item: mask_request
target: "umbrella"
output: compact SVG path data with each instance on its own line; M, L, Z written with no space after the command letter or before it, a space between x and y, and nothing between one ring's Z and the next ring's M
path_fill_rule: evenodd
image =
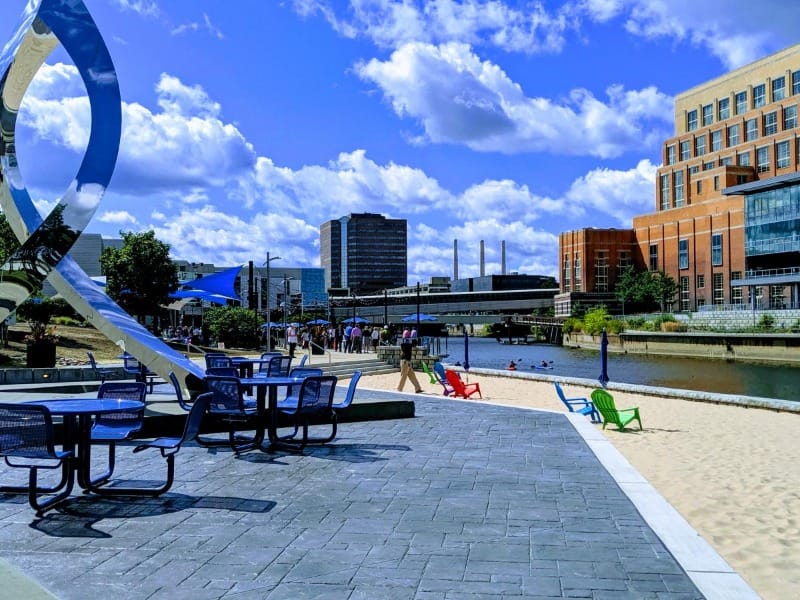
M344 323L369 323L369 321L368 320L361 317L356 316L356 317L347 318L342 321Z
M436 316L423 313L413 313L402 318L401 321L406 322L429 321L436 321L438 320Z
M315 319L308 322L307 321L307 325L329 325L330 321L322 319Z
M260 326L262 329L266 328L270 328L283 327L282 323L270 322L269 323L265 323Z
M465 371L469 371L469 339L467 331L465 329L464 334L464 356L463 367Z
M609 380L607 370L607 356L608 338L605 329L603 329L601 338L600 347L601 369L601 373L598 379L601 384L604 388Z

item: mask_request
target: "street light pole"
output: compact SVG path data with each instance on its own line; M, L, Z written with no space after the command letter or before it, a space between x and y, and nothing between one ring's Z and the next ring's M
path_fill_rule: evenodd
M267 292L266 303L267 329L267 352L271 351L271 322L270 299L271 284L270 275L270 261L280 259L280 256L270 257L270 252L267 252L265 265L266 265Z

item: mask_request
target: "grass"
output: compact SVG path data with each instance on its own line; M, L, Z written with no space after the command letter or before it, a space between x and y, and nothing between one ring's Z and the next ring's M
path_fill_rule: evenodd
M87 351L92 351L98 362L120 362L119 356L121 352L120 348L96 329L90 326L83 327L59 325L55 327L55 332L59 337L56 349L56 366L83 365L88 365ZM21 368L26 366L26 345L23 337L31 331L26 323L20 323L9 328L9 342L7 346L0 345L0 368Z

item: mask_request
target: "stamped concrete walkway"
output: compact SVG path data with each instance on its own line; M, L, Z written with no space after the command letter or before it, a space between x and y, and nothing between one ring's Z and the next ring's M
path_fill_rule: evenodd
M114 499L80 496L37 520L24 497L0 495L0 541L3 558L16 569L62 600L93 598L168 600L324 598L339 599L417 599L421 600L535 598L744 598L757 597L707 546L680 538L687 526L646 493L638 508L656 507L660 539L620 486L643 484L619 456L607 455L603 462L630 482L618 484L591 448L604 446L588 423L560 414L414 395L417 418L342 424L335 443L296 454L251 452L237 458L230 451L187 446L178 454L176 483L170 492L158 499ZM118 464L125 479L148 480L162 474L164 462L155 451L133 455L121 447ZM360 399L398 397L394 393L359 390ZM29 580L27 591L22 584L10 597L34 597L35 587ZM675 532L670 549L661 542ZM675 558L683 553L684 568Z

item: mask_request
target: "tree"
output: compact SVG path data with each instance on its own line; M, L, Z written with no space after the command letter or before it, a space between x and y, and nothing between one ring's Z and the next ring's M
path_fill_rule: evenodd
M260 319L252 310L240 307L225 306L211 308L204 316L204 321L214 339L218 342L224 343L226 347L256 347L258 343L257 331Z
M640 297L641 291L641 278L639 274L635 272L633 266L627 266L622 272L615 282L614 293L617 300L621 303L623 317L625 314L625 304Z
M122 248L104 248L100 258L101 271L106 277L106 291L122 308L142 322L146 316L156 316L160 311L160 306L169 302L169 294L178 288L178 270L169 257L170 246L156 239L153 230L144 233L120 232L123 242Z
M678 285L674 278L662 271L658 272L652 273L650 286L652 299L660 306L660 310L663 314L668 306L670 312L679 289Z
M4 264L9 257L19 248L20 244L13 232L8 222L4 213L0 213L0 265Z

